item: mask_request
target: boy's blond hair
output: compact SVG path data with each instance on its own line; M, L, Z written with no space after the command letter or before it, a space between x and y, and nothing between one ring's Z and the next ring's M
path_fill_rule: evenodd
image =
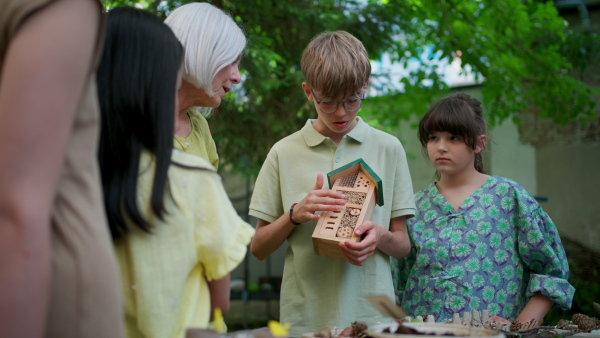
M333 31L331 32L324 32L314 37L302 54L301 68L305 81L311 89L319 93L319 99L341 100L354 96L363 96L371 71L371 66L368 54L361 41L346 31Z

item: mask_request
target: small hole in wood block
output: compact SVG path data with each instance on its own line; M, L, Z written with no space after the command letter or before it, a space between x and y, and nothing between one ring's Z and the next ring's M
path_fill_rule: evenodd
M343 177L336 180L335 185L341 186L344 187L354 187L356 181L359 173L358 174L358 171L349 174Z
M333 227L327 227L324 229L329 230L333 230Z

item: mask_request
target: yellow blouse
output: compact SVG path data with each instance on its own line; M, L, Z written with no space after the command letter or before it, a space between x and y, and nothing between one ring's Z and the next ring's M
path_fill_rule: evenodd
M219 158L217 153L216 146L211 134L207 120L202 114L192 111L187 111L192 125L192 129L191 133L187 138L183 138L176 135L175 134L174 147L187 153L196 155L208 161L214 168L218 168Z
M168 175L170 190L166 199L166 208L168 212L162 220L153 215L149 203L155 164L153 156L146 152L142 154L138 184L138 203L140 210L154 226L151 234L146 233L130 223L131 232L115 243L115 251L120 264L125 302L127 333L129 337L184 337L186 328L207 328L210 316L210 297L207 281L224 278L244 259L247 247L255 230L237 215L222 185L220 177L208 162L196 156L174 150L172 157L174 164L170 167Z

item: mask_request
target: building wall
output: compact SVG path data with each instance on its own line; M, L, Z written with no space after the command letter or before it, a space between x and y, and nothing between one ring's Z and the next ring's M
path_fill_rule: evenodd
M600 250L600 185L598 181L598 170L600 166L600 141L590 143L560 144L551 144L537 147L537 176L540 194L548 197L548 202L542 205L556 224L562 236L565 236L578 241L587 246Z
M566 125L558 125L543 119L539 119L534 116L523 116L519 131L520 141L536 146L536 175L539 195L548 196L548 201L542 205L554 221L563 237L568 237L596 250L600 250L600 215L597 211L600 207L600 184L597 180L597 168L600 168L600 156L594 156L600 152L600 97L596 96L595 118L583 124L573 122ZM587 9L584 13L579 7L567 6L559 6L560 13L568 23L571 29L579 31L590 31L596 34L600 33L600 0L584 0ZM572 70L571 75L589 85L598 89L600 85L600 59L599 46L590 46L591 65L583 71ZM565 4L576 3L575 1L558 1Z

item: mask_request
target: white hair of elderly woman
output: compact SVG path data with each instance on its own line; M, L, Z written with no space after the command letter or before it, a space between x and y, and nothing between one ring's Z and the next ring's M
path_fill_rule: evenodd
M209 95L213 97L212 81L220 70L236 61L241 55L246 45L246 38L243 31L228 13L208 3L190 3L177 8L166 18L165 22L173 31L182 44L185 50L183 79L203 90Z

